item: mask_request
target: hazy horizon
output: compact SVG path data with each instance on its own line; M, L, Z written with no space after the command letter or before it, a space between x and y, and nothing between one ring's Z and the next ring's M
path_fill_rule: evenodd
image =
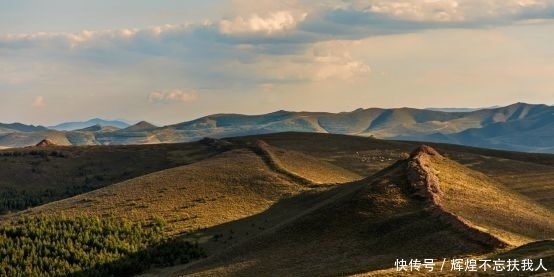
M262 114L279 110L339 112L371 107L390 108L473 108L510 105L517 102L554 104L554 36L554 0L431 1L389 1L381 0L359 1L270 1L218 0L197 2L185 1L98 1L78 2L66 0L44 1L0 1L0 121L50 126L69 121L85 121L92 118L123 119L132 122L146 120L157 125L167 125L218 113Z
M116 121L120 121L132 125L136 124L143 121L153 124L159 127L190 121L207 116L218 114L224 114L222 113L215 113L211 114L203 114L193 118L180 119L176 118L169 122L163 123L154 122L146 118L135 120L131 120L123 118L112 118L99 116L99 115L88 118L84 118L68 119L64 121L56 122L49 124L38 124L31 122L23 122L19 121L7 122L0 122L5 124L22 123L22 124L39 126L50 127L66 123L75 122L85 122L95 120ZM505 106L493 105L495 106L483 107L435 107L415 108L417 109L451 112L468 112L477 110L499 108ZM281 109L279 110L274 110L262 113L228 113L230 114L253 115L261 115L280 111L293 112L328 112L330 111L314 110L285 110ZM360 109L369 109L373 108L382 109L409 108L413 108L415 107L367 107L365 108L358 108L353 110L333 112L333 113L350 112ZM524 104L537 105L544 105L553 106L553 105L542 103L526 103ZM508 104L511 105L523 102L510 103Z

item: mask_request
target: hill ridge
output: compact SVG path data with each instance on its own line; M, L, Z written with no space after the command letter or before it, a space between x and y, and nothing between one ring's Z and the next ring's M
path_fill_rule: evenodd
M447 211L440 201L440 197L443 193L440 187L440 181L433 168L429 166L430 163L429 156L434 156L440 159L444 159L444 157L431 147L426 145L422 145L413 152L408 162L406 175L410 184L415 191L415 195L425 198L426 205L425 209L440 220L450 225L454 228L462 232L467 234L475 240L485 245L495 248L503 248L509 246L508 243L493 235L478 229L465 220L461 217L451 212Z
M268 144L262 140L256 140L252 146L250 147L252 151L262 158L262 159L270 169L285 176L293 181L297 182L302 185L310 186L315 184L311 180L292 172L286 169L274 155L270 149Z
M154 129L158 127L148 122L143 120L133 125L127 127L123 129L120 130L122 131L142 131Z
M408 158L397 162L369 177L337 186L329 190L300 195L277 204L268 211L286 213L295 208L295 201L311 203L301 211L291 214L258 233L252 233L248 238L219 249L206 259L185 265L165 276L259 276L261 272L273 272L268 276L343 276L347 273L365 272L390 266L398 256L398 251L437 258L484 253L507 247L506 243L473 225L441 205L440 198L443 192L447 197L449 190L441 191L440 182L433 169L435 158L449 160L430 147L421 146ZM260 222L264 215L256 215L242 223L231 223L225 230L237 230L240 224L250 225L250 222ZM310 269L291 265L299 259L314 261L317 266ZM415 189L418 185L428 198L419 197ZM204 233L222 233L222 229L204 231ZM333 263L332 269L323 265ZM356 257L351 260L343 257ZM372 248L370 255L366 252ZM405 243L401 241L409 237Z

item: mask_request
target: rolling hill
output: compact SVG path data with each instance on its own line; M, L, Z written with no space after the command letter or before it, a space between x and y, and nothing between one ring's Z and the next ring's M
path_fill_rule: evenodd
M265 212L248 219L207 230L202 233L222 232L221 228L228 230L238 230L249 222L261 222L265 216L281 212L286 213L287 207L296 201L307 203L311 197L319 199L311 207L264 231L253 238L223 249L220 253L191 265L182 271L174 272L174 276L340 276L392 267L398 257L432 258L441 260L445 257L482 255L493 250L522 245L531 241L552 238L554 234L554 215L551 211L515 194L504 191L492 180L442 156L428 146L414 151L410 158L396 163L373 176L315 195L301 195L302 200L291 199L278 203Z
M27 125L19 123L14 123L8 124L0 123L0 134L4 133L23 132L37 132L46 131L49 130L45 127L41 126Z
M75 131L67 131L63 134L72 145L111 145L134 144L169 143L195 141L207 137L221 138L228 137L283 132L309 132L369 136L387 139L438 142L516 151L554 153L554 106L516 103L508 106L474 110L449 112L437 110L405 108L385 109L378 108L360 109L349 112L334 113L316 112L297 112L281 111L260 115L216 114L172 125L157 127L145 121L116 130L79 128ZM52 140L46 130L38 129L34 132L9 129L1 129L5 134L0 136L0 147L18 147L34 145L44 138Z
M549 239L554 238L554 184L551 180L554 173L554 155L509 152L444 144L421 147L415 142L383 140L368 137L313 133L278 133L223 139L205 139L194 143L126 146L46 147L47 162L38 148L17 149L28 154L13 155L14 150L0 150L0 160L7 168L0 175L9 178L11 173L26 169L30 162L41 160L37 180L15 179L13 185L28 183L26 190L31 190L54 173L67 171L67 181L78 171L71 171L72 165L86 166L87 175L105 172L105 179L92 191L80 191L74 196L1 217L2 226L38 217L81 221L88 218L110 222L129 222L143 226L164 226L163 233L173 244L192 243L206 258L176 266L174 261L158 262L143 276L395 276L394 261L399 258L432 258L437 261L457 257L519 257L527 253L544 258L547 268L552 268ZM115 174L125 168L134 168L133 173L125 176ZM132 255L145 255L159 246L151 246ZM115 262L117 266L133 261L131 256Z
M196 162L215 155L221 151L201 143L190 143L186 144L170 144L135 146L90 146L84 147L60 146L31 147L20 149L7 149L0 151L0 213L12 212L58 200L103 187L132 178L161 170Z
M262 143L228 150L221 154L192 164L158 171L77 196L48 204L26 212L54 214L110 216L123 217L134 221L147 220L154 215L162 218L167 221L172 232L181 233L213 226L263 211L279 199L300 193L306 190L322 188L333 183L352 181L362 177L347 170L328 163L320 162L310 156L289 151L282 151L278 154L273 154L274 150ZM289 172L286 168L298 168L298 163L309 165L309 169L315 170L304 177L301 173ZM290 159L279 159L285 154L295 157L294 162Z

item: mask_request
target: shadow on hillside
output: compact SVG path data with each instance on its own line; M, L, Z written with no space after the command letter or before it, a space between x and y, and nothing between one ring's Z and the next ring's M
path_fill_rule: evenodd
M65 275L56 275L56 276L79 277L118 277L133 276L144 272L153 267L167 267L179 264L185 264L206 257L204 250L195 243L192 243L177 237L168 239L144 249L126 256L123 258L107 263L99 264L88 269Z
M396 179L375 183L376 178L383 177L382 172L366 179L337 186L328 190L310 191L281 200L262 213L200 231L187 237L187 239L196 240L208 251L208 258L188 266L183 273L190 274L198 273L208 270L212 275L251 276L336 276L389 268L394 267L394 262L398 259L439 259L491 252L491 248L476 241L464 233L443 222L424 209L424 202L420 199L408 198L401 208L394 205L395 199L388 199L384 190L390 189L390 182L402 182ZM412 195L408 190L397 192L404 195Z
M266 210L260 213L251 216L205 229L200 230L194 233L181 236L187 240L198 242L200 247L206 250L209 259L224 259L230 257L217 254L222 250L226 252L233 251L234 255L239 255L235 250L242 249L242 245L254 242L258 239L270 234L278 232L283 228L289 225L296 220L315 211L319 207L324 206L359 189L363 185L359 182L352 182L325 189L325 188L310 190L294 196L284 197ZM199 263L201 268L204 263L202 259ZM249 249L244 252L248 252L253 249ZM198 271L194 268L194 272Z
M330 198L347 188L351 188L358 184L347 184L342 186L320 191L313 190L293 197L288 197L278 202L262 213L242 219L199 231L191 235L183 234L157 244L109 263L99 264L88 269L69 274L53 273L57 276L77 277L132 276L145 273L152 269L176 266L207 258L209 253L207 248L214 249L218 247L233 247L238 242L242 242L262 234L266 234L273 229L277 230L281 226L309 210L313 206Z
M537 241L526 244L503 253L493 255L489 257L490 259L511 260L523 261L525 259L530 259L534 265L530 267L536 270L533 271L505 272L505 276L531 276L541 274L546 274L549 272L554 270L554 240L543 240L541 241ZM538 275L541 276L548 276L546 275Z

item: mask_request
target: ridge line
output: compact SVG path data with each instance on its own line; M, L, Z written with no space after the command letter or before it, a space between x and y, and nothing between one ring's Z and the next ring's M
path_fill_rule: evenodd
M422 146L412 153L412 157L408 162L406 175L411 186L415 191L415 195L423 197L426 201L426 205L424 209L432 215L447 224L467 235L472 239L484 245L495 248L504 248L510 246L510 244L495 236L487 232L481 230L471 225L468 221L457 215L451 212L447 211L441 203L440 198L443 193L440 188L440 181L432 168L428 166L431 156L441 159L445 158L429 146Z

